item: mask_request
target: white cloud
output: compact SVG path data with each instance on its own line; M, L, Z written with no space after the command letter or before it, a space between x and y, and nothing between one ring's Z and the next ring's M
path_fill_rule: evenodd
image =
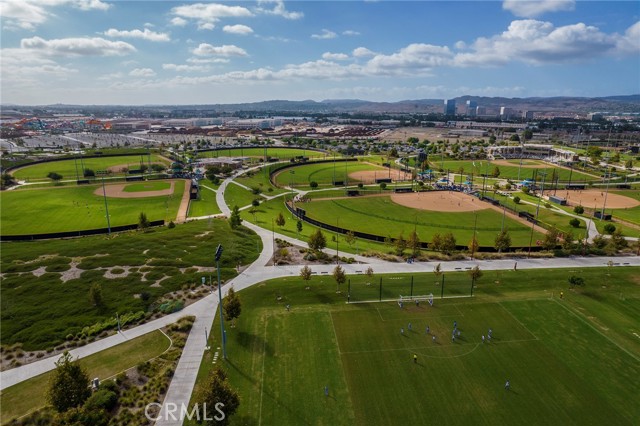
M162 67L165 70L169 70L179 72L204 72L210 69L208 66L198 65L184 65L186 64L181 65L169 63L167 64L163 64Z
M616 49L619 54L640 54L640 20L633 25L626 30L624 35L618 38Z
M129 75L133 77L152 77L156 75L155 71L149 68L137 68L129 72Z
M342 32L342 35L349 36L356 36L360 35L360 32L359 32L352 30L347 30Z
M205 43L201 43L198 47L192 50L192 53L198 56L221 56L225 57L236 56L248 56L247 52L243 49L234 45L230 45L214 46L210 44Z
M512 22L507 30L501 34L490 38L479 38L469 46L472 52L458 54L455 59L455 64L461 66L483 66L500 65L513 61L520 61L534 64L551 63L559 63L571 61L584 60L612 52L616 45L618 36L602 33L598 28L581 23L559 27L554 27L553 23L534 20L518 20Z
M186 19L179 17L175 17L171 19L170 23L174 26L186 26L188 22Z
M229 63L230 61L229 59L225 58L187 58L186 62L194 64L214 64Z
M332 39L337 37L336 33L327 29L323 29L321 34L315 34L311 35L311 38L318 39Z
M504 0L502 7L504 10L508 10L516 16L529 18L536 17L548 12L567 11L575 10L575 0L535 0L531 1L527 0Z
M2 27L8 29L14 29L35 30L36 27L46 22L49 17L54 14L49 10L54 7L68 5L84 11L93 10L107 10L112 5L98 0L2 0L0 3L0 16L2 16Z
M211 22L199 22L197 27L199 31L200 30L212 30L215 28L215 24Z
M352 53L354 57L363 57L372 56L376 53L367 48L363 47L359 47L355 49L354 49Z
M71 38L46 40L36 36L34 37L21 40L21 48L30 51L26 54L35 54L39 53L48 56L64 56L68 57L87 56L123 56L132 53L136 51L135 47L128 43L120 41L112 41L101 38Z
M453 55L449 48L445 46L436 46L428 44L415 43L409 45L390 55L379 54L370 59L367 65L370 70L375 73L385 75L399 75L407 73L414 73L427 72L431 68L451 64Z
M257 11L260 13L272 15L281 16L286 19L293 20L301 19L305 15L301 12L291 12L286 10L283 0L258 0L258 6ZM271 9L268 9L262 6L267 6L272 4L275 6Z
M232 17L236 18L243 17L250 17L254 15L248 8L237 6L231 6L214 3L195 3L175 7L171 9L171 13L175 16L172 20L173 25L181 26L185 24L187 20L192 20L198 23L198 29L211 30L220 19Z
M138 38L150 41L162 42L165 41L170 41L169 34L164 33L160 33L152 31L147 28L143 30L136 29L132 30L119 30L112 28L104 32L104 35L111 37L134 38Z
M323 53L322 58L328 60L345 60L349 59L349 56L343 53L336 53L327 52Z
M223 31L227 33L241 35L247 35L253 33L253 29L251 27L244 25L236 24L238 25L226 25L223 27Z
M107 74L97 77L97 80L104 81L108 81L118 79L125 77L124 73L120 72L117 72L113 73Z

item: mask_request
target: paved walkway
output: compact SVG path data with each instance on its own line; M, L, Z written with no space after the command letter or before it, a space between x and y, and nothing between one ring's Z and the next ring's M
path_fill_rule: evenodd
M125 341L145 334L177 321L181 316L191 315L197 317L187 341L165 398L164 403L185 404L190 400L205 349L205 330L210 333L218 305L218 294L211 294L180 311L125 331L118 334L70 351L72 356L82 358L114 346ZM441 262L392 263L376 259L350 255L363 262L370 264L376 273L410 273L431 272L440 263L443 272L466 270L478 265L482 270L513 270L515 260L518 264L518 270L550 268L578 268L606 266L610 262L617 266L640 266L640 257L581 257L538 259L472 260ZM244 225L258 234L263 241L263 249L257 260L239 275L221 287L224 296L232 285L237 292L257 283L274 278L299 275L301 265L265 266L273 255L273 243L274 233L245 221ZM58 357L51 357L0 373L0 390L54 369ZM224 200L224 190L231 180L241 172L222 182L216 194L216 200L223 214L228 216L231 212ZM312 265L311 270L319 275L331 273L336 265ZM362 264L343 265L347 274L357 274L365 272ZM157 425L178 425L182 422L163 418L165 413L162 409ZM275 237L285 240L297 245L305 246L306 242L276 233ZM331 250L326 251L330 254L335 252Z

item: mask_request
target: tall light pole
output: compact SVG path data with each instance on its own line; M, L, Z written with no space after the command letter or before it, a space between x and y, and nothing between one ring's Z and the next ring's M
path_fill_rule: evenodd
M110 219L108 210L108 206L106 194L106 190L104 180L104 175L107 171L98 171L97 173L101 174L102 182L103 195L105 206L105 210L108 228L108 235L110 235L111 231L110 223Z
M542 195L540 195L537 205L536 210L536 214L535 219L532 223L532 227L530 237L528 256L529 258L531 254L531 248L534 229L537 219L539 212L540 203L542 198ZM546 173L542 172L544 173L541 173L543 177L542 188L541 193L543 192L546 175Z
M217 274L218 282L219 306L220 319L221 331L221 336L223 352L223 357L226 361L227 358L226 351L226 333L224 327L224 321L222 312L223 306L222 307L221 285L220 270L219 265L219 261L223 251L223 248L221 244L219 244L216 249L215 256Z

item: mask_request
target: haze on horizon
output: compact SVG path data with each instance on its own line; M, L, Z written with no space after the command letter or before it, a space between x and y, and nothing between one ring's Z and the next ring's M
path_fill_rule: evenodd
M276 99L296 100L355 99L390 102L408 99L451 98L464 95L518 97L581 96L588 97L640 94L640 12L635 1L509 0L489 2L457 1L358 2L348 1L308 2L285 2L281 0L259 0L255 2L204 2L69 0L0 0L2 28L0 101L4 104L36 105L55 104L130 105L242 103Z

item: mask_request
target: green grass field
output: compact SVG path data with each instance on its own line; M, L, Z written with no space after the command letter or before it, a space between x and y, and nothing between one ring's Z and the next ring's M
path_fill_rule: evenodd
M90 378L97 377L104 380L132 367L158 356L168 349L171 343L167 336L158 330L89 356L80 360L80 365L85 368ZM14 418L18 418L46 405L46 392L52 372L47 372L10 387L2 391L0 402L2 406L2 413L0 421L3 424Z
M472 238L476 214L472 212L455 213L418 210L396 204L388 197L358 198L314 201L302 205L310 218L333 224L337 223L341 227L358 231L386 236L396 237L402 232L406 238L415 228L422 242L429 242L435 233L452 232L460 245L466 245ZM496 236L502 228L503 215L488 208L477 212L476 234L480 245L493 246ZM505 226L509 229L513 246L527 246L530 239L530 228L516 221L508 215L505 218ZM533 238L540 239L541 235L536 232Z
M281 160L287 160L299 156L303 156L311 158L324 158L328 153L318 151L295 148L267 147L266 154L267 156ZM200 157L208 158L225 157L247 157L264 158L265 152L264 148L230 148L217 151L207 151L199 153Z
M616 217L621 219L635 224L640 226L640 206L635 207L623 209L611 209L611 213ZM636 190L618 191L610 191L613 193L621 195L635 199L640 201L640 190Z
M191 200L189 210L188 217L196 217L212 215L216 214L221 213L216 201L216 192L201 186L200 191L200 200Z
M250 191L238 185L231 183L226 188L224 193L224 197L227 204L231 209L235 206L237 206L240 208L251 204L254 199L258 199L262 201L267 200L258 194L254 194Z
M477 284L474 298L435 299L434 307L409 305L401 309L394 303L345 304L346 288L338 295L332 277L315 276L308 284L296 277L270 281L240 292L244 310L234 329L227 326L228 363L222 363L241 398L241 406L231 424L342 424L346 425L495 424L549 425L594 424L632 425L640 416L640 383L636 380L640 371L640 311L639 268L604 268L579 270L486 271ZM587 281L584 289L568 290L567 277L577 272ZM201 380L212 366L213 350L205 353L199 376ZM352 292L366 286L367 276L350 276ZM219 346L219 325L213 325L212 349ZM433 274L415 275L415 282L433 282ZM457 321L461 336L451 342L453 321ZM491 342L481 343L489 328L494 329ZM510 380L511 390L505 390L505 381ZM324 397L324 386L329 388L329 397ZM387 281L402 277L384 276Z
M44 189L13 191L4 191L0 193L2 230L2 235L14 235L46 233L102 228L107 228L104 199L102 195L95 195L94 191L101 187L94 185L74 187L60 187ZM140 213L145 212L149 220L175 220L184 189L184 180L175 181L174 191L173 195L143 198L119 198L107 197L111 226L136 224ZM131 184L137 186L146 184Z
M170 183L161 181L148 181L150 182L130 184L126 185L123 189L124 192L137 192L158 191L165 190L170 188Z
M288 186L292 185L298 188L309 189L309 183L313 181L317 182L321 186L332 186L334 181L341 181L353 185L359 183L360 181L347 176L351 173L362 171L378 171L378 178L388 178L390 170L373 165L359 162L338 162L333 163L308 164L285 170L275 176L275 182L280 186ZM391 172L391 178L395 178L392 170ZM289 173L294 170L294 173Z
M546 179L550 181L552 170L555 169L561 182L568 182L570 176L572 182L576 183L586 181L599 181L602 179L578 171L565 168L554 167L538 160L536 164L544 165L544 168L535 168L523 166L518 175L519 165L519 159L517 164L510 166L498 165L500 172L499 178L517 180L520 175L520 180L531 179L536 172L538 176L538 181L542 181L542 176L540 173L547 172ZM459 167L463 167L465 173L469 175L479 176L481 174L486 174L491 175L496 165L485 160L445 160L443 163L439 161L431 161L430 166L436 170L442 168L446 171L448 168L451 173L458 173ZM472 166L475 161L476 167ZM526 160L532 162L536 160Z
M94 171L105 170L109 167L121 165L130 169L138 169L142 163L147 165L149 161L152 163L161 163L169 166L168 161L155 154L151 154L150 159L145 155L138 155L111 157L106 157L88 158L73 160L63 160L44 163L27 166L16 170L11 173L19 180L38 181L51 181L47 176L50 172L55 172L63 176L63 179L76 179L76 164L80 180L84 178L82 172L84 165L84 169L90 169Z

